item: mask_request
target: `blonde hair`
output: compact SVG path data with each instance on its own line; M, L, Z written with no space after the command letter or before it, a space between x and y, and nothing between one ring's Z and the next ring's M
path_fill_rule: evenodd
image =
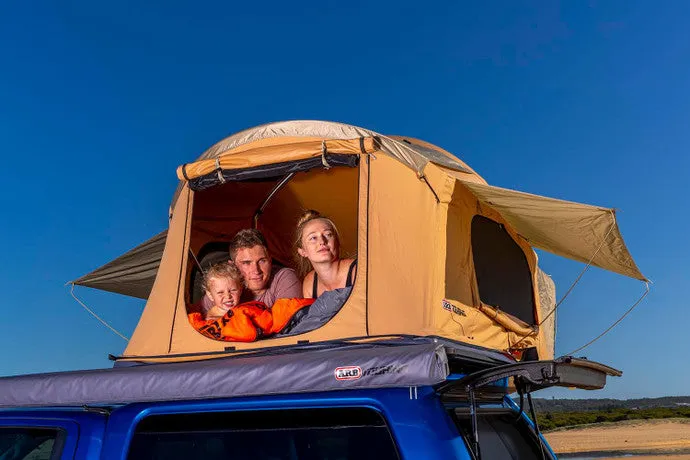
M205 291L210 292L211 288L211 279L228 278L234 280L241 286L243 286L243 278L237 266L231 261L227 261L212 265L204 274L202 286Z
M307 210L302 214L297 223L294 244L294 255L299 277L302 278L313 269L312 265L308 258L300 255L297 249L303 249L302 240L304 229L308 223L314 220L321 220L326 221L334 232L339 247L340 243L340 236L337 228L331 219L322 215L318 211L312 210Z

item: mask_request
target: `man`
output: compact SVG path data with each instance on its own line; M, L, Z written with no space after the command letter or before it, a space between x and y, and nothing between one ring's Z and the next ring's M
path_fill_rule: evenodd
M261 232L255 229L246 229L238 231L230 243L229 249L231 259L239 269L243 276L246 287L241 301L255 300L263 303L270 307L280 298L297 298L302 297L302 284L293 269L284 267L273 272L272 262L266 241Z

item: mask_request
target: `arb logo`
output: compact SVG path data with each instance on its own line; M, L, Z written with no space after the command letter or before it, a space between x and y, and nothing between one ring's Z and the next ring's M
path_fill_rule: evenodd
M342 366L344 367L339 367L335 369L334 373L336 380L354 380L359 379L362 375L362 369L358 366Z

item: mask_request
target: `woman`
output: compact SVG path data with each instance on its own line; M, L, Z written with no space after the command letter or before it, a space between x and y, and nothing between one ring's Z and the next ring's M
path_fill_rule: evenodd
M299 220L297 225L295 242L299 275L304 276L303 283L303 297L308 298L316 298L326 291L352 286L356 273L356 259L341 259L339 255L339 234L333 222L316 211L310 210L305 212Z

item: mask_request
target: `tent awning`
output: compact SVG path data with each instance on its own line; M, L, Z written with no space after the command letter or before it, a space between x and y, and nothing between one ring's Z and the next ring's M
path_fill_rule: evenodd
M112 261L93 271L71 282L72 284L80 285L143 299L147 299L153 286L166 242L167 230L158 234Z
M591 262L595 266L642 281L647 281L636 265L624 242L616 221L615 213L613 209L599 207L545 197L483 184L464 181L459 181L479 200L499 212L514 229L534 247L564 257L585 263Z

